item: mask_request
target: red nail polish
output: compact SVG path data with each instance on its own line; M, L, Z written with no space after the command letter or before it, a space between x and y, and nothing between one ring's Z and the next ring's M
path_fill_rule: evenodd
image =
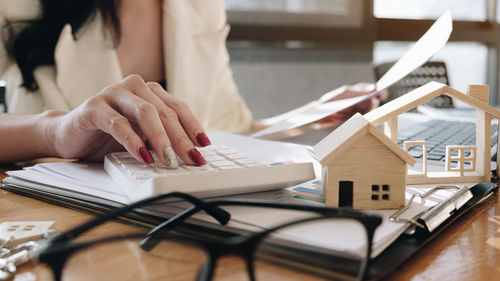
M196 138L199 144L204 147L207 146L211 145L211 142L205 133L202 132L197 135Z
M188 152L190 158L199 166L205 165L206 163L206 161L198 150L194 149L193 149Z
M148 149L144 146L139 148L139 153L146 164L150 164L154 162L154 160L151 154Z

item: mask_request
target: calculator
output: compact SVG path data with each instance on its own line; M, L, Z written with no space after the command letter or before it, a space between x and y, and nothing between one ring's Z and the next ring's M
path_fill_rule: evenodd
M186 165L179 159L180 167L176 169L171 169L161 164L155 154L151 152L156 161L152 164L147 165L137 160L127 152L118 152L105 155L104 169L130 198L136 200L160 193L176 191L184 192L201 197L211 197L265 191L293 186L315 178L313 163L275 162L269 163L260 159L253 158L228 146L220 145L214 145L198 149L208 163L202 166L194 166Z

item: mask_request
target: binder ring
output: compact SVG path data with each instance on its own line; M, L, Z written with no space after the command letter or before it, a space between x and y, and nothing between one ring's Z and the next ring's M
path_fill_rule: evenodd
M442 186L438 186L428 191L423 194L418 193L413 195L412 196L409 200L408 204L403 208L390 216L389 219L392 222L409 223L420 228L425 229L426 227L415 219L405 219L399 217L408 210L412 206L413 202L417 197L421 198L421 200L424 200L431 195L436 192L440 190L451 189L457 189L457 190L461 189L461 187L457 185L444 185Z

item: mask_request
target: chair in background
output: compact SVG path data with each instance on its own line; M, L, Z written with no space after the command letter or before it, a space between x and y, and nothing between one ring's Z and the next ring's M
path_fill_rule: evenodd
M439 82L448 85L449 83L445 62L427 62L403 78L399 81L388 88L389 96L388 101L392 100L413 90L432 81ZM453 107L453 102L450 97L443 95L428 102L428 105L438 108L446 108ZM375 77L377 81L391 68L394 63L384 63L374 67Z

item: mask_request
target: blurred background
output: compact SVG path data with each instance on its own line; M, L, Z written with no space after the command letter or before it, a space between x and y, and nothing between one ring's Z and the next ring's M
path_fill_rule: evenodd
M272 116L294 108L319 97L330 90L346 84L376 81L374 67L383 63L397 61L432 24L434 20L447 10L451 10L454 21L454 29L449 42L432 60L445 62L450 86L465 92L468 84L489 84L491 89L490 104L499 105L499 79L500 15L498 0L338 0L226 0L229 21L231 28L227 43L231 58L231 66L240 91L251 108L256 119Z

